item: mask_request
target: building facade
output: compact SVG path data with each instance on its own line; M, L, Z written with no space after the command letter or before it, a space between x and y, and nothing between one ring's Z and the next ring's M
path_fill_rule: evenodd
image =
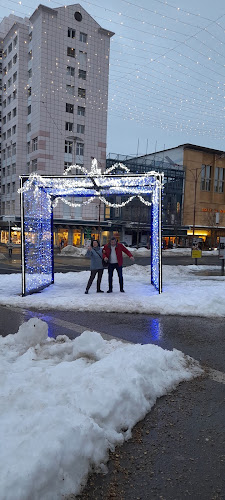
M218 246L219 238L225 235L225 190L224 186L225 168L225 152L190 144L184 144L177 147L134 158L118 155L113 155L107 159L107 166L119 161L125 164L131 172L142 173L151 170L164 172L164 183L162 217L163 225L163 242L165 247L170 247L174 245L191 246L194 238L200 241L203 248L210 248ZM145 242L149 233L149 213L147 207L142 206L136 207L132 201L131 206L120 210L111 211L112 227L116 227L123 240L133 244Z
M15 228L20 225L19 175L32 173L52 175L62 175L64 170L75 164L90 169L92 158L97 158L100 168L105 169L106 151L109 57L111 32L103 28L78 4L52 9L40 4L30 18L24 19L11 15L0 23L2 99L1 120L1 208L0 217L1 243L7 243L10 235L15 243L20 243L20 231ZM99 207L97 202L83 207L73 207L60 202L54 212L55 230L55 245L62 239L71 244L80 244L85 235L85 223L88 227L88 235L104 217L103 207ZM84 227L80 227L81 220Z

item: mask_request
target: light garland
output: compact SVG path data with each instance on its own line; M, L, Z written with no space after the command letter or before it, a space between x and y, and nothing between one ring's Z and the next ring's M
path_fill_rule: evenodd
M55 208L57 206L58 202L58 201L62 201L65 204L70 206L74 208L75 207L82 207L83 205L87 205L91 203L91 202L97 198L93 197L89 198L90 199L86 201L81 203L69 202L71 201L64 199L66 198L59 197L55 199L53 203L52 201L52 207Z
M135 197L135 196L130 197L129 199L124 202L120 203L121 204L112 203L108 201L103 197L100 196L99 199L106 205L110 207L117 208L123 207L125 206L132 201Z

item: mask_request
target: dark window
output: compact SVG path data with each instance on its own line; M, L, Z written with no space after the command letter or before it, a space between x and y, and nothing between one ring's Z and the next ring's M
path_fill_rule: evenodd
M75 58L75 49L70 47L67 47L67 56L69 56Z
M68 28L68 37L73 38L74 40L75 36L75 30L71 28Z
M79 22L83 21L82 20L82 14L80 12L76 11L74 15L75 19Z
M75 112L74 111L74 105L69 103L66 103L66 112L71 113Z
M77 114L80 116L85 116L85 107L78 106L77 110Z
M78 88L78 97L85 98L86 96L86 90L82 88Z
M66 122L65 125L65 130L67 131L71 131L72 133L73 129L73 123L69 122Z
M86 71L79 69L79 73L78 74L79 78L84 79L82 80L86 80Z

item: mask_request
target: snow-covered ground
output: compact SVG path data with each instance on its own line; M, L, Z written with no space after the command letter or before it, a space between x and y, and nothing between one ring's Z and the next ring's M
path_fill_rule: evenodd
M106 341L96 332L85 332L79 337L72 341L65 336L47 340L48 328L46 323L36 318L32 318L21 326L18 333L0 339L0 399L1 403L0 420L0 498L6 500L63 500L64 496L71 493L78 494L85 483L89 472L93 470L105 470L108 457L108 450L114 450L115 445L120 444L130 437L132 427L148 413L158 398L175 388L181 381L188 380L203 373L198 364L177 350L168 351L153 345L135 345L125 344L115 340ZM68 284L68 276L64 277Z
M1 275L0 288L0 305L12 305L16 307L55 310L53 309L92 311L140 313L148 314L181 315L211 317L225 317L224 287L225 283L225 276L220 276L220 266L163 266L163 293L159 295L151 284L150 266L140 266L136 264L123 269L125 294L119 293L118 275L114 272L114 286L112 294L96 294L96 280L92 286L87 296L84 293L90 272L86 271L55 274L55 284L51 285L40 293L21 298L21 278L20 274ZM108 273L105 269L101 288L106 292L108 288L107 281ZM217 270L219 276L199 276L199 272L214 272Z

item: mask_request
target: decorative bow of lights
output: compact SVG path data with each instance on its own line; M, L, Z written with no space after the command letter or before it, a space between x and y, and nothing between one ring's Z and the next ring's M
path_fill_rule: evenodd
M20 192L24 192L34 188L34 193L35 197L39 197L39 186L46 187L51 191L51 187L54 188L54 199L53 201L49 193L49 200L54 208L56 207L59 201L60 201L72 207L80 207L89 204L97 198L109 207L118 208L123 207L132 201L136 196L144 204L150 207L152 203L146 200L139 194L141 187L136 189L136 192L125 201L121 203L110 203L98 190L98 185L104 184L104 177L108 174L114 173L117 169L126 173L131 174L130 169L122 163L116 163L111 167L107 169L102 173L98 166L97 158L92 160L91 170L87 171L84 167L75 164L68 167L64 172L63 176L66 176L73 170L79 171L86 176L76 180L66 179L62 181L62 178L58 179L51 179L43 177L36 173L31 174L22 188L17 191ZM93 190L93 181L96 185L95 196L91 196L86 200L81 203L73 202L59 195L65 195L65 190L68 196L74 195L73 188L76 187L76 193L85 197L85 193L87 189ZM129 194L129 185L121 187L121 194ZM157 176L156 172L150 171L152 172L146 172L146 176ZM154 185L162 182L154 177ZM114 195L112 186L110 195ZM116 177L114 183L116 185Z

